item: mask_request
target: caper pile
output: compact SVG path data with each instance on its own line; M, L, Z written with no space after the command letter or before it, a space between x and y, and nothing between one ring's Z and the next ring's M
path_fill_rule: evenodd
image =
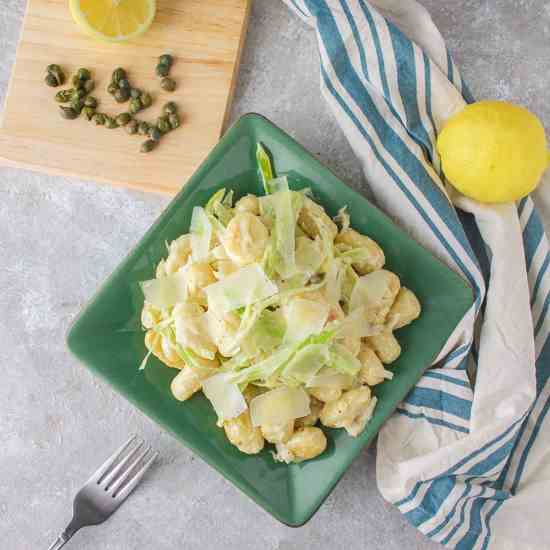
M179 127L180 121L177 105L173 102L169 102L164 105L161 116L153 123L137 120L135 115L152 105L153 100L150 94L132 86L124 69L120 67L113 71L110 83L107 88L108 93L112 95L115 101L121 104L129 101L128 110L117 115L112 116L96 111L99 104L97 99L89 94L94 90L95 86L90 70L81 67L72 78L72 88L59 91L54 95L57 102L70 104L60 106L60 115L66 119L77 119L82 112L86 118L98 126L103 126L109 129L124 127L129 135L137 134L149 137L146 141L142 143L140 151L146 153L152 151L157 145L163 135ZM167 53L159 57L159 62L156 69L156 74L162 78L160 85L164 91L173 91L176 87L175 81L167 77L173 63L173 57ZM57 86L65 82L65 76L59 65L47 65L45 81L48 86Z
M98 104L97 98L89 95L95 88L95 83L89 70L85 68L80 68L72 78L72 88L62 90L56 93L55 100L59 103L69 103L68 106L60 105L60 113L63 118L70 119L76 119L83 112L90 120L92 110L94 111ZM56 65L49 65L48 67L59 67ZM62 81L66 80L63 74Z
M153 150L157 145L163 135L179 127L180 125L180 119L177 106L174 102L168 102L163 106L162 115L158 117L155 126L143 121L141 122L133 121L138 126L127 127L128 133L137 133L150 137L141 146L141 152L147 153Z

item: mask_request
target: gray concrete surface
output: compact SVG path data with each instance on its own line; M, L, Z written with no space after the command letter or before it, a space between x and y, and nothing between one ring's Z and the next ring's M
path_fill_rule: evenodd
M202 462L75 362L65 348L64 339L68 326L81 307L167 204L166 198L2 167L0 171L0 488L0 531L3 548L22 550L45 548L70 518L72 495L99 462L133 431L143 435L161 452L161 460L143 485L107 524L78 533L73 549L167 549L178 548L301 549L434 549L438 547L416 532L376 491L374 448L361 455L311 522L301 529L290 529L276 522ZM352 186L365 191L358 164L318 92L317 54L313 34L277 0L255 0L232 116L233 120L246 111L259 111L287 130ZM533 109L550 129L549 77L550 3L539 0L425 0L475 95L515 100ZM1 0L0 5L0 105L4 100L26 0Z

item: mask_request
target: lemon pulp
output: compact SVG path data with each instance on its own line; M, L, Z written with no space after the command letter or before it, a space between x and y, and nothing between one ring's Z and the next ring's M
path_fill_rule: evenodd
M152 24L156 11L156 0L70 0L70 8L73 18L80 28L98 40L113 42L120 42L134 38L144 33Z

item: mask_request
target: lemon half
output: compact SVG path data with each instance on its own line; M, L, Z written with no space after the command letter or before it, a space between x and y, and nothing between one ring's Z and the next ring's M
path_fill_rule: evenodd
M70 0L70 8L72 16L79 27L88 34L101 41L112 42L120 42L136 38L145 32L153 22L156 11L156 0Z
M463 194L480 202L495 203L511 202L520 199L535 189L548 166L550 158L548 151L544 129L538 118L526 109L513 104L501 101L481 101L467 106L448 120L438 137L437 148L441 159L443 171L448 181Z

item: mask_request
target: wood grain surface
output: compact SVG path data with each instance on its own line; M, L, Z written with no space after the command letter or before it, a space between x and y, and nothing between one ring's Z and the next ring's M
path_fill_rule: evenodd
M222 131L234 87L249 11L249 0L158 0L157 18L147 33L131 43L105 44L88 37L77 28L70 15L67 0L29 0L0 129L0 161L28 168L158 192L173 194L182 186L216 143ZM114 115L127 109L127 104L119 105L106 92L112 70L118 66L126 68L133 85L151 92L155 103L137 116L142 120L155 121L164 102L172 100L179 104L183 122L181 127L165 136L157 149L147 155L139 152L144 136L130 136L122 129L108 129L96 126L82 117L73 121L62 119L53 96L59 88L48 88L43 81L46 66L51 63L60 64L68 77L81 66L91 68L97 87L93 93L100 101L99 111ZM176 59L170 74L179 84L174 93L161 91L155 69L158 55L166 52L173 54Z

